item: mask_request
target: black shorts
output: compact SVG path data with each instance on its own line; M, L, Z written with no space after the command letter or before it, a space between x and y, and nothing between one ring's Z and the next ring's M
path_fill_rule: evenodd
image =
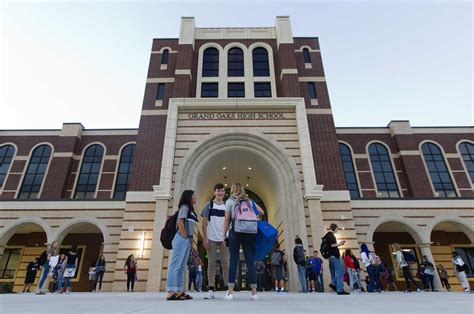
M312 272L310 272L309 275L309 280L313 281L317 281L318 279L318 277L316 273Z

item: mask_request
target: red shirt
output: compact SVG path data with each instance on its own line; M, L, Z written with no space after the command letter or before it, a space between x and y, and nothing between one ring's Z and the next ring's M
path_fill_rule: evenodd
M351 256L345 256L344 261L344 265L345 263L346 268L355 269L355 265L353 260Z

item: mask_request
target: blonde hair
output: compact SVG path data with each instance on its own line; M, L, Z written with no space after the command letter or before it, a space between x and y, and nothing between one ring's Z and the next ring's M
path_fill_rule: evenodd
M233 183L235 184L232 184L230 192L232 194L230 195L234 197L237 199L246 199L246 192L242 184L238 183Z
M392 247L395 251L401 251L401 247L400 247L399 243L394 243L393 242Z

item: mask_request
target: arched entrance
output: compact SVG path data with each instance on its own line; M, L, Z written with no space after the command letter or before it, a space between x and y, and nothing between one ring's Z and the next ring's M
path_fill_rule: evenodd
M61 226L56 233L55 240L59 242L60 246L59 254L67 253L73 244L78 246L78 267L75 276L72 280L72 287L73 291L82 292L89 292L93 290L93 284L89 279L89 269L96 262L103 250L104 239L107 235L104 236L101 229L101 225L94 224L90 219L76 219ZM107 274L105 274L103 283L102 290L106 291L110 291L111 282L107 280Z
M394 243L399 243L403 251L407 251L417 257L418 262L421 262L423 253L418 246L424 243L421 235L416 229L407 222L396 220L388 220L378 225L374 230L372 240L375 253L380 256L383 263L394 270L396 284L399 290L404 290L405 286L403 274L401 270L397 268L396 255L391 246ZM409 268L412 275L416 281L416 273L418 268L418 264L410 264ZM384 277L381 283L385 286Z
M18 292L22 291L26 274L24 269L29 262L33 261L35 257L39 257L42 252L46 250L46 244L51 234L51 230L46 222L40 218L32 217L25 217L16 220L6 226L0 236L0 249L1 253L0 260L0 290L5 292L10 291ZM35 288L42 273L37 271L36 279L33 285Z
M453 265L451 261L451 255L453 251L458 253L468 267L466 273L472 289L474 286L474 246L472 241L474 233L472 228L466 223L456 219L442 218L434 220L430 227L431 232L430 237L432 243L431 250L436 265L442 265L446 270L448 274L448 280L452 289L456 291L462 291L463 289L456 277L453 274Z
M213 136L202 142L196 144L187 154L181 162L176 175L174 202L173 209L178 205L179 195L184 189L191 188L195 190L198 200L198 208L202 208L205 202L211 198L213 185L219 181L230 187L232 183L239 182L261 198L267 210L269 222L279 229L280 234L278 240L282 248L291 256L293 240L296 235L307 241L301 176L291 156L275 141L255 132L241 133L237 131ZM290 276L290 288L297 291L297 279ZM290 260L288 264L292 275L297 273L295 265Z

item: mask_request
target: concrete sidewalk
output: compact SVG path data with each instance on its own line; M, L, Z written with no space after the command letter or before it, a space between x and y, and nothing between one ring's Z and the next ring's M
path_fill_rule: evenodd
M45 295L23 294L0 295L0 313L130 313L190 313L288 313L383 313L474 313L474 295L465 293L412 293L408 294L395 292L378 293L355 293L349 296L339 296L332 293L314 294L307 294L289 293L279 294L267 292L259 294L260 301L249 301L249 292L240 292L235 294L234 301L225 301L221 299L225 293L219 292L215 300L205 300L206 293L192 293L194 300L188 301L165 301L166 294L162 293L72 293L68 295L59 295L49 294Z

